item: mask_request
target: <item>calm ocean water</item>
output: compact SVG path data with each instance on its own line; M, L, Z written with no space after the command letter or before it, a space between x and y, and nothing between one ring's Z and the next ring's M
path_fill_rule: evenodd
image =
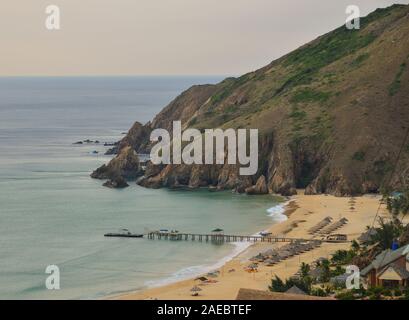
M151 241L144 239L105 239L102 234L124 228L141 233L147 228L153 229L164 228L190 232L207 232L219 226L231 234L239 233L254 234L272 221L267 209L276 206L278 199L268 196L250 197L227 192L150 190L134 185L124 190L113 190L102 187L101 182L89 178L90 172L110 158L101 154L106 148L100 145L72 145L75 141L87 139L111 142L118 140L135 120L146 122L183 90L194 84L218 82L220 77L133 77L101 78L0 78L0 299L79 299L96 298L184 278L213 268L241 248L232 244L220 245L192 242ZM61 290L45 289L46 266L56 264L61 273ZM98 155L91 154L93 150L101 151Z

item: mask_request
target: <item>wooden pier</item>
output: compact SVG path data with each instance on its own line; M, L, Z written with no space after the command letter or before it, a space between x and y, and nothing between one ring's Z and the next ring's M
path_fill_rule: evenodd
M185 241L192 241L220 243L229 242L257 242L276 243L280 242L295 243L318 242L326 242L326 240L310 239L289 238L285 237L263 236L232 235L220 234L206 234L184 233L168 233L160 232L154 231L156 232L150 232L146 234L146 238L153 240L157 239L160 240ZM349 242L347 241L338 241L341 242Z

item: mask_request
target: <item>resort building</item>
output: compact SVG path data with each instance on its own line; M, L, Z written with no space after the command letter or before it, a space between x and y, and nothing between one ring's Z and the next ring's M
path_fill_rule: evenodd
M405 287L409 286L409 245L405 246L395 250L388 249L379 254L372 262L369 266L362 270L361 275L366 278L368 286L373 287L373 286L392 287Z

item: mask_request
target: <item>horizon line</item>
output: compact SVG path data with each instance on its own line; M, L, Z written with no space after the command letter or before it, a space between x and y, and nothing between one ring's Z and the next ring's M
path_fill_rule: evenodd
M123 75L119 74L95 75L89 75L86 74L82 75L0 75L0 78L85 78L108 77L239 77L240 74L235 75L219 74L135 74Z

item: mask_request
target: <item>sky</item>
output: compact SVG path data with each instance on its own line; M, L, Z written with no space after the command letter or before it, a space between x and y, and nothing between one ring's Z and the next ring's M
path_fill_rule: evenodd
M347 5L358 5L363 16L379 7L385 7L395 3L409 4L409 0L400 1L386 0L28 0L0 0L0 76L55 76L106 75L239 75L259 68L321 35L345 23ZM48 5L57 5L60 10L60 30L48 30L45 23L47 16L45 10Z

